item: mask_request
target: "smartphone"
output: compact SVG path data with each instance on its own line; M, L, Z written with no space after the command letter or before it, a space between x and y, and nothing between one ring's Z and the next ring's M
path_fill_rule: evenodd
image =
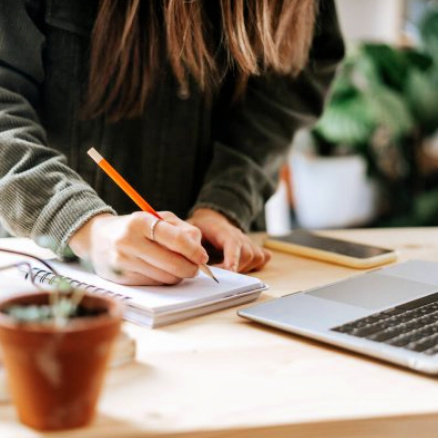
M397 259L397 255L395 250L375 246L371 246L324 236L303 230L295 230L284 236L268 236L264 243L265 247L299 255L355 268L361 269L373 267L389 263Z

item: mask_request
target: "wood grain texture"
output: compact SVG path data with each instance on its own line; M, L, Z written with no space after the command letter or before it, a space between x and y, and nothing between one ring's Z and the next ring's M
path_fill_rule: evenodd
M237 316L234 308L151 331L126 323L125 328L137 341L138 351L135 363L109 372L99 407L99 413L92 427L55 435L68 438L130 437L256 438L260 437L341 438L436 437L438 428L438 379L424 376L381 362L249 322ZM272 299L286 294L340 280L364 272L281 253L274 253L272 263L257 275L271 286L261 300ZM420 228L416 229L354 230L330 231L326 235L395 248L399 251L401 261L414 258L438 261L438 228ZM33 438L45 436L21 426L11 405L0 403L0 438ZM0 277L1 290L30 288L2 273ZM7 245L26 248L28 240L8 240ZM0 263L7 259L0 254ZM0 239L0 247L6 242Z

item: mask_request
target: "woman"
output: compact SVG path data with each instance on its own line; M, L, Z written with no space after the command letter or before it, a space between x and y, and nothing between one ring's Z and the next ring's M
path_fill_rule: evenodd
M99 275L123 284L172 284L196 274L198 265L209 260L200 239L224 253L223 267L243 272L261 268L269 258L268 253L253 243L245 233L254 225L275 187L277 173L295 131L314 122L321 113L325 94L344 51L332 0L88 0L2 0L0 12L0 219L12 234L32 237L51 236L59 254L68 245L77 256L90 259ZM148 213L136 212L133 203L98 170L85 152L94 145L157 210L167 209L176 214L164 213L166 220L158 223Z

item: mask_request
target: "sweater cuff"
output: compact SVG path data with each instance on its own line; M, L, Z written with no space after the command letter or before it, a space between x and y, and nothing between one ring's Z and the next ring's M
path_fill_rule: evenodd
M54 244L52 249L60 258L65 254L70 238L88 221L95 216L104 213L117 214L114 210L98 197L96 193L89 188L79 187L69 187L56 195L46 206L38 217L32 230L30 237L35 240L43 236L47 236Z

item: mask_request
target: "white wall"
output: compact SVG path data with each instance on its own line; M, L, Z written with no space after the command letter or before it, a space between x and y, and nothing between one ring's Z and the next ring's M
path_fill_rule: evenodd
M347 40L362 40L383 41L391 43L395 43L399 42L400 34L402 27L402 20L404 8L404 0L336 0L340 22L345 36Z

